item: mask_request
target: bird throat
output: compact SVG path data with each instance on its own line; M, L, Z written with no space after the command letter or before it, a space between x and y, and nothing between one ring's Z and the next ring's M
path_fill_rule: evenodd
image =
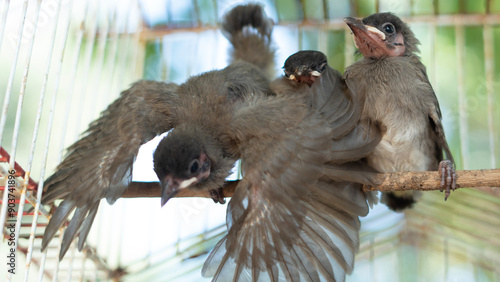
M353 33L353 36L356 47L360 50L364 57L369 58L377 58L392 57L396 57L404 55L405 51L404 39L402 34L398 34L395 38L394 43L390 43L380 37L377 33L373 33L369 30L366 32L358 32L357 34Z

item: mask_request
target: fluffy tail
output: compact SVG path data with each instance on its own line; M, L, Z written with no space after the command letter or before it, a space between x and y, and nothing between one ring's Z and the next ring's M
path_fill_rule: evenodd
M222 22L222 32L231 43L233 47L231 51L231 63L238 60L242 60L254 64L268 74L274 76L272 71L274 63L274 49L271 45L271 35L273 27L273 22L265 13L262 6L255 4L249 4L237 6L224 15Z
M412 207L422 195L420 191L397 191L395 192L386 192L382 193L381 199L381 203L386 204L391 210L399 212Z

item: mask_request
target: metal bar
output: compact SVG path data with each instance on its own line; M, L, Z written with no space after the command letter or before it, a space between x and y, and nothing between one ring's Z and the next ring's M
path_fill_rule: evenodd
M96 57L96 61L94 69L98 69L95 73L93 85L90 89L91 89L91 93L97 93L97 98L92 100L94 104L90 109L87 114L88 116L93 117L95 116L95 109L99 107L98 99L102 99L102 95L99 95L100 91L99 91L102 74L102 71L104 63L104 59L106 55L105 51L107 44L108 38L110 34L110 24L114 25L113 29L116 34L117 28L117 14L116 9L111 17L106 13L105 27L103 32L99 34L99 37ZM77 127L83 126L80 123L76 123ZM86 95L81 96L86 98Z
M437 74L436 73L436 52L437 46L436 42L437 34L437 27L435 23L430 23L429 25L430 33L429 31L430 43L431 47L432 45L432 50L430 53L430 67L429 65L430 71L431 69L429 78L432 86L433 84L434 86L434 90L436 90L437 81L436 78Z
M139 21L137 28L133 36L135 44L131 54L136 56L133 56L133 63L129 65L135 66L135 71L132 75L133 78L138 79L144 77L144 69L145 53L145 49L146 41L141 40L141 35L144 25L143 21ZM139 10L139 4L136 2L137 10Z
M6 23L7 16L9 8L10 0L5 0L5 3L4 8L0 22L0 50L1 50L3 39Z
M216 20L219 19L218 10L218 1L216 0L212 0L213 5L214 9L214 17Z
M51 103L49 112L48 123L45 138L45 142L44 149L42 157L42 166L40 175L40 179L37 194L37 199L35 205L35 217L39 216L37 212L40 208L44 213L45 211L41 205L40 201L42 194L47 161L51 135L53 125L55 110L60 83L62 68L68 35L71 21L71 17L67 16L67 21L65 25L66 27L62 36L62 40L61 42L60 49L58 52L59 56L57 62L57 69L55 77L54 88L54 92ZM72 10L73 1L71 1L68 10L70 14ZM48 218L48 214L41 213L44 215ZM85 11L84 13L84 19L85 17Z
M17 177L18 176L25 177L26 173L26 172L14 159L14 165L13 167L15 171L15 176ZM0 147L0 160L1 158L3 162L11 163L10 162L11 157L3 147ZM27 184L30 189L36 189L37 185L37 184L33 179L29 178L28 184ZM5 171L1 170L3 171L2 175L8 175L9 173ZM20 183L24 185L24 180Z
M326 22L327 21L329 20L328 1L330 0L322 0L323 14L323 16Z
M20 19L18 34L19 36L16 45L16 50L12 64L10 72L7 86L4 98L4 103L2 112L2 116L0 118L0 148L2 144L3 136L5 127L7 116L11 93L15 75L19 55L21 48L22 37L23 33L26 16L28 4L28 0L25 0L23 3L22 15ZM0 216L0 226L3 226L3 221Z
M57 282L59 277L60 264L60 260L58 258L56 261L56 268L54 272L53 282ZM57 252L55 253L59 254L61 249L62 241L65 229L64 228L60 228L60 231L59 231L61 235L58 239L59 239L59 243L57 245Z
M347 29L344 29L345 33L344 52L344 58L345 66L348 66L354 63L354 58L355 48L353 39L351 33L351 31Z
M57 4L55 19L56 19L52 33L52 37L47 60L46 69L43 78L42 87L39 102L37 115L35 120L35 124L29 158L28 165L28 171L31 171L33 159L34 154L36 146L40 123L45 96L47 85L47 83L51 65L51 61L53 53L57 30L58 23L60 14L61 2ZM31 228L27 253L26 260L25 282L28 281L30 266L32 258L32 254L34 242L38 219L38 212L43 188L39 188L37 192L36 202L35 207ZM41 178L43 179L44 175L42 173ZM43 163L43 167L45 167L45 163ZM25 178L25 182L29 181ZM29 177L29 174L26 175Z
M188 60L186 71L186 77L189 77L194 74L192 72L194 63L192 62L196 62L196 60L195 56L188 56L187 62ZM197 52L200 45L199 42L199 34L197 34L195 38L195 44L191 45L191 47L190 54L198 54L198 52Z
M408 17L401 17L402 20L407 23L432 23L438 26L454 26L458 20L464 26L480 26L489 23L493 25L500 25L500 14L455 14L453 15L419 15ZM191 32L198 33L209 30L218 30L219 26L204 26L202 27L176 28L166 28L146 29L141 32L141 40L147 41L170 34ZM305 29L306 28L315 29L320 28L338 30L346 28L346 26L342 19L331 19L325 22L304 21L299 23L295 22L286 22L282 21L276 24L276 26L298 26Z
M328 31L324 29L319 29L318 32L319 32L318 37L318 50L324 53L326 53L328 49L327 34Z
M21 84L21 87L19 95L13 134L12 139L12 150L9 162L11 168L15 167L15 159L17 148L17 143L19 135L20 125L22 110L28 76L30 68L31 58L38 21L38 19L40 12L41 0L38 0L35 12L34 29L32 34L29 39L28 53L26 55L26 63ZM27 185L30 179L28 170L25 174L25 182L21 189L21 195L18 207L18 212L15 231L15 236L13 248L15 253L18 247L19 237L23 215L24 206L26 198ZM9 271L7 281L11 281L13 273ZM22 36L18 39L18 44L21 44ZM23 27L24 27L25 18L24 16ZM10 96L10 92L6 95ZM2 222L0 226L4 226Z
M97 10L93 12L90 18L91 24L92 22L92 27L87 34L91 35L87 43L86 41L85 57L83 60L84 63L82 69L83 76L82 80L83 84L80 89L79 94L78 111L74 115L76 116L76 120L73 126L74 131L72 140L77 140L81 132L81 122L84 115L83 113L86 98L85 93L86 93L88 84L90 71L90 67L92 63L92 56L94 52L94 47L97 34L98 27L98 20L97 16L99 12L99 4ZM71 105L67 105L69 106L66 110L68 120L71 109ZM62 136L66 136L66 132L63 132ZM64 149L64 145L63 147L60 149ZM72 90L72 88L69 89Z
M494 104L494 56L493 35L492 26L489 24L485 24L483 28L484 59L485 66L486 82L487 107L488 123L489 140L490 152L490 162L491 168L496 168L496 152L494 120L493 108Z
M79 61L80 52L83 38L83 34L85 30L85 23L86 23L89 6L90 1L86 1L81 24L77 35L76 46L76 50L73 65L72 72L69 77L70 81L70 91L74 88L74 84ZM66 132L69 114L69 109L71 105L72 95L67 95L65 118L64 117L63 129L61 135L61 149L59 155L58 161L62 161L62 156L64 149L64 139ZM53 119L53 114L55 110L55 104L60 84L60 71L57 75L53 102L51 115L49 118L50 128L52 127ZM56 262L56 268L54 274L54 280L52 281L57 281L59 273L60 262L58 259ZM62 242L63 230L60 230L61 234L59 238L58 253L61 247ZM63 49L61 56L61 64L65 48L64 44ZM46 140L49 141L50 139L50 135L49 133ZM47 141L46 146L47 151L48 149L49 143Z
M376 271L375 262L375 240L374 235L372 235L369 240L369 262L370 268L369 266L370 276L372 279L376 279L376 274L375 276Z
M358 4L357 2L359 1L353 0L349 0L351 9L351 16L356 17L357 17L358 13Z
M162 58L162 63L159 67L160 69L159 78L164 81L169 81L170 72L171 68L167 67L170 61L169 62L170 57L165 55L166 52L166 54L170 55L172 53L170 48L171 44L171 43L162 38L158 40L159 48L160 58ZM165 48L167 50L165 53Z
M116 265L123 265L122 262L122 250L127 247L123 245L123 240L124 236L118 236L117 241L118 241L117 245L118 247L116 251ZM116 230L118 229L120 233L118 234L123 234L124 232L124 227L126 224L125 220L125 216L120 216L119 219L119 223L117 229L113 229ZM122 201L121 206L121 213L119 213L123 215L126 214L126 206Z
M39 273L38 282L42 282L43 281L45 265L46 260L47 256L47 251L46 251L42 253L42 259L40 263L40 268ZM51 275L49 278L53 278Z
M200 8L196 0L192 0L192 4L196 20L197 25L200 26L202 25L200 13Z
M456 46L456 53L458 65L457 71L458 73L457 89L458 93L458 109L459 121L460 147L462 163L462 168L466 170L469 166L469 160L468 149L469 151L468 123L467 102L465 84L465 75L464 71L465 65L465 39L463 22L458 18L455 26Z
M170 21L172 21L172 1L167 1L166 6L167 6L166 9L166 17L165 21L167 28L169 25Z
M67 281L70 282L72 281L73 268L75 255L76 253L75 238L71 243L69 253L70 251L70 257L69 268L67 269L68 275Z
M87 254L87 250L85 249L86 250L82 250L84 255L83 259L82 260L81 270L80 279L79 281L81 282L84 281L85 275L86 266Z
M109 57L111 61L110 72L111 76L110 81L107 85L108 91L105 91L106 95L105 100L106 104L110 104L110 98L115 96L115 91L119 91L115 86L124 80L123 77L124 70L129 68L124 61L124 57L128 55L129 45L128 39L124 46L124 51L122 48L119 53L117 52L120 39L119 34L127 35L127 24L125 24L124 32L122 33L118 30L117 23L116 19L113 24L113 28L111 32L110 41L112 41L111 49ZM118 68L118 73L119 74L115 75L116 69L117 61L122 62L121 67ZM131 9L129 9L127 19L129 18ZM116 76L116 83L114 78L115 78Z
M82 21L77 35L76 45L76 49L71 70L72 71L68 78L70 82L68 90L72 91L74 88L76 73L78 68L82 42L84 33L86 29L87 15L89 7L89 2L91 1L86 1L85 9L83 15ZM61 133L60 140L61 147L59 151L58 162L62 160L63 153L65 148L64 143L68 122L69 116L73 93L69 93L66 97L67 97L65 110L66 109L63 120L63 124Z

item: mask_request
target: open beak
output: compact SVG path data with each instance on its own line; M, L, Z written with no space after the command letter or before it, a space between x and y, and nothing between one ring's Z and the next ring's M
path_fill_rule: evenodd
M372 55L376 56L380 53L386 53L387 46L386 45L386 36L383 32L372 26L366 25L360 20L350 17L345 17L344 21L352 31L356 47L366 56Z
M381 31L375 27L363 24L364 23L360 20L351 17L347 17L343 19L345 20L344 21L349 27L353 33L354 36L357 37L361 36L364 37L368 36L370 38L374 41L385 41L386 39L386 35Z

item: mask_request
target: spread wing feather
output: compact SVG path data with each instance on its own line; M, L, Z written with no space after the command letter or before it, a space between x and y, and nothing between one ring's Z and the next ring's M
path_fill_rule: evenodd
M124 192L132 180L132 166L140 146L158 135L171 129L176 121L172 111L178 102L176 91L178 85L151 81L139 81L127 90L101 114L100 118L92 122L82 138L68 148L66 157L57 168L56 172L46 180L45 185L46 190L42 198L42 204L48 204L57 199L64 199L53 215L45 231L42 243L42 252L76 207L76 211L71 220L65 233L60 254L61 260L76 235L80 232L79 250L81 250L97 211L100 199L105 197L110 204L114 203Z
M325 173L324 166L329 160L333 131L327 120L315 112L310 111L301 97L252 98L234 116L234 138L245 140L241 155L244 174L228 206L227 219L228 235L219 242L208 258L202 271L205 276L214 275L214 280L226 281L229 276L235 281L277 281L281 279L315 281L322 279L330 281L339 281L352 270L354 254L358 247L359 216L367 214L368 206L359 184L331 180ZM258 135L248 134L259 131Z

